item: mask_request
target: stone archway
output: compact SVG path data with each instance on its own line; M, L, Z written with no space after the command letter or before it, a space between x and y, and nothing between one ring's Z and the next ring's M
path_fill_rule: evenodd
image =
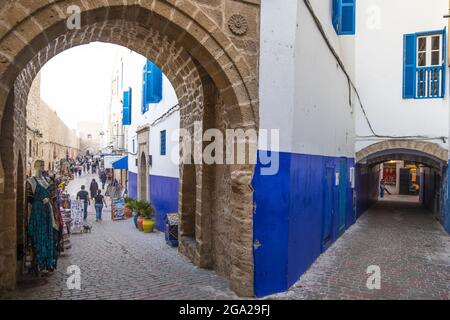
M383 175L383 169L380 164L394 160L401 161L408 161L420 164L426 168L426 172L420 174L420 200L425 206L436 214L439 214L444 203L446 207L446 200L443 202L440 198L447 198L447 183L448 151L437 144L425 141L411 140L388 140L368 146L356 153L356 173L358 206L358 217L374 204L379 198L379 186L380 180ZM396 182L397 193L398 192L400 175L399 167L397 165ZM423 192L426 192L426 202L423 198ZM424 178L425 173L428 178Z
M172 83L179 98L182 127L192 132L194 121L204 122L209 109L215 109L213 121L207 121L214 125L220 123L221 128L258 129L258 64L260 0L218 0L212 4L198 0L148 0L112 1L53 0L37 1L16 0L6 2L0 10L0 101L2 163L5 170L5 185L14 185L16 174L12 169L17 161L19 152L25 150L25 108L29 89L34 78L45 63L55 55L74 46L100 41L122 45L145 56L159 66ZM208 265L226 275L230 280L232 289L242 296L253 296L252 217L252 195L251 180L254 168L252 164L228 166L226 170L199 165L196 184L197 193L196 228L195 243L185 245L191 249L184 252L192 261L211 261ZM220 233L229 235L231 243L226 243L227 249L223 250L210 246L215 233L210 230L216 212L207 209L230 206L231 217ZM0 212L15 212L16 193L6 190L1 194ZM68 8L74 5L80 8L81 28L72 30L67 29ZM221 199L211 199L207 187L224 188ZM1 273L0 288L10 288L12 282ZM213 183L223 178L227 184ZM9 264L11 257L2 254ZM7 237L1 232L0 241ZM179 198L183 198L182 187Z
M413 140L388 140L371 145L361 150L356 153L356 162L361 162L374 157L376 155L382 156L383 154L390 155L394 155L403 153L412 155L414 152L417 157L430 158L447 163L448 161L448 151L437 144L429 142Z

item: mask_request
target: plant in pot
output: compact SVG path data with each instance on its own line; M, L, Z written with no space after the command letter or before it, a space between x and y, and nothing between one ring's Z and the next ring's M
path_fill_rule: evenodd
M125 205L124 212L124 216L127 218L133 218L133 203L134 199L129 197L127 197L124 199Z
M154 219L155 211L152 205L147 201L144 200L139 202L138 207L139 212L143 219L142 222L142 228L145 234L146 233L152 233L154 230L155 223Z
M138 227L138 222L139 214L137 208L137 200L130 198L126 197L125 200L126 207L132 212L133 216L133 221L136 227L137 229Z
M137 218L137 227L139 231L144 231L143 229L143 225L142 225L144 218L142 214L141 213L141 208L143 205L143 201L139 200L137 200L135 204L136 206Z

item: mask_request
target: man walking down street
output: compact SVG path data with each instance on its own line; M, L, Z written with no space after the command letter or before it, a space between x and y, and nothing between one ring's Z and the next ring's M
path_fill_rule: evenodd
M88 205L90 205L89 193L85 190L85 186L83 185L77 195L77 200L83 200L84 204L84 221L88 220L87 219L88 209Z
M95 179L93 179L90 186L91 199L94 199L98 192L99 188L98 184Z

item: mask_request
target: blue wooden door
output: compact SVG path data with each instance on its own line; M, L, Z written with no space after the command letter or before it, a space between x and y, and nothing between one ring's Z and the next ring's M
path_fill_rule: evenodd
M326 168L326 174L324 182L324 189L323 220L323 224L322 247L322 251L324 251L331 245L332 241L332 232L334 209L334 190L335 180L334 182L335 168L328 166Z
M340 162L339 187L339 224L338 232L340 236L344 231L345 229L346 204L347 192L347 160L342 158Z

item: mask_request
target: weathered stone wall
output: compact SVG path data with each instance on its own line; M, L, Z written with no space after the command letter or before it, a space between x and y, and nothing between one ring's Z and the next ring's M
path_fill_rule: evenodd
M17 194L25 194L24 186L25 174L22 169L21 177L18 173L18 167L25 167L24 161L26 134L26 97L18 87L14 86L9 94L5 107L5 112L1 124L0 154L2 159L3 171L5 184L0 197L0 290L13 288L16 282L17 262L17 224L16 217L19 212L23 212L25 204L25 198L17 199ZM22 190L17 190L18 185L22 185ZM20 165L18 161L23 161Z
M27 175L33 175L33 167L36 160L44 160L46 170L53 170L55 161L66 158L67 155L72 158L80 153L80 139L74 130L69 128L59 117L56 112L49 107L41 98L40 94L41 86L40 74L38 74L32 85L28 96L26 120L27 126L26 149L26 171Z
M181 107L181 127L191 129L194 120L204 121L204 127L209 127L211 123L225 122L227 128L240 128L245 129L258 127L258 62L259 40L259 0L130 0L126 1L108 0L74 0L10 1L0 0L0 76L1 158L3 167L4 191L0 196L0 267L7 271L14 263L15 241L11 241L15 228L11 218L14 214L16 193L13 188L16 175L14 169L18 151L25 152L25 115L24 108L31 83L43 65L55 55L71 47L96 41L101 41L123 45L145 56L161 67L175 88ZM252 217L253 212L251 181L254 168L253 164L243 165L228 165L223 168L215 166L196 165L193 184L183 182L183 167L181 167L180 182L186 192L196 191L195 218L195 239L182 240L180 250L199 266L215 268L229 276L231 286L239 295L253 296ZM66 24L68 5L77 5L82 9L81 30L68 30ZM14 287L15 278L0 270L0 289ZM211 122L207 110L217 105L221 106L217 121ZM199 77L204 71L211 80L209 85ZM180 209L186 195L180 187ZM2 246L4 239L8 239L8 247ZM212 201L212 192L218 197ZM12 89L16 81L16 93Z
M103 125L101 122L89 121L84 121L79 123L78 124L77 129L80 140L80 149L82 154L84 154L88 151L94 154L98 153L102 147L102 138L101 133L103 130Z
M428 154L436 158L441 160L446 163L448 160L448 150L444 149L437 144L434 143L416 140L389 140L373 144L362 150L356 153L356 161L359 162L364 159L371 155L381 152L385 151L402 149L407 150L411 150L418 151L423 153Z

